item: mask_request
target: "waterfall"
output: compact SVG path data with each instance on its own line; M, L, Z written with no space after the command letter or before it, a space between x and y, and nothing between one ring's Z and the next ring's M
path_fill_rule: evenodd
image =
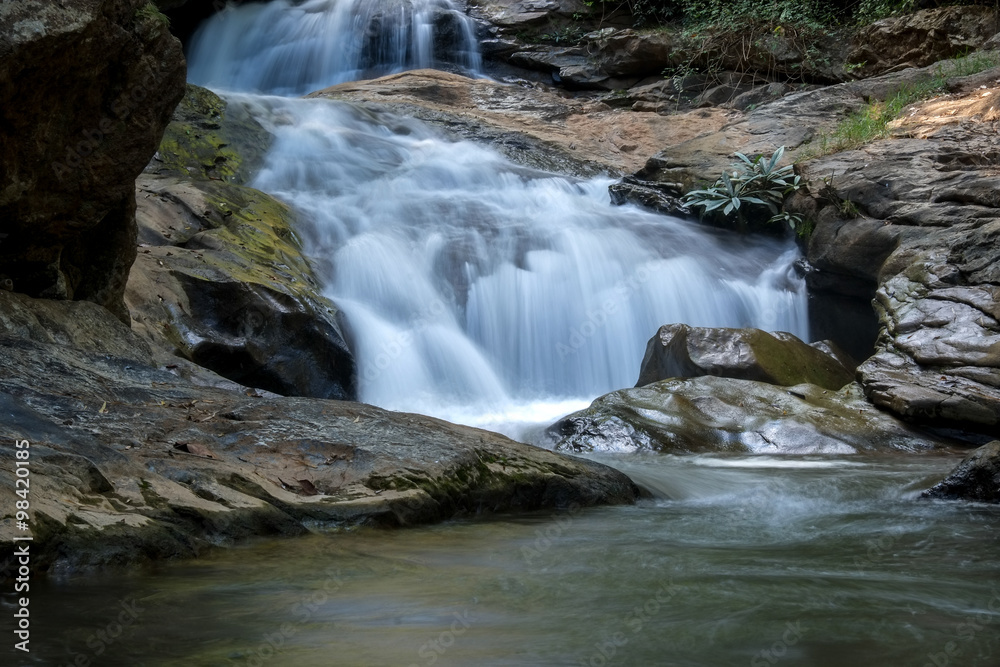
M201 25L192 38L189 53L189 80L193 83L217 89L260 92L284 95L300 95L339 83L411 69L430 67L456 67L472 74L482 69L474 23L452 0L308 0L299 4L284 0L262 3L228 6Z
M423 122L328 100L239 95L276 139L254 186L293 204L303 221L303 235L327 294L341 310L358 364L360 399L383 407L419 412L516 433L515 423L549 422L606 392L634 384L647 340L665 323L784 330L808 339L805 286L792 268L798 254L792 242L734 235L632 207L610 205L607 178L576 179L516 166L491 149L468 142L448 142ZM297 94L367 75L450 62L477 71L479 63L472 23L451 0L308 0L300 4L280 0L226 9L200 27L191 44L189 77L194 82L237 91Z
M717 232L689 221L610 204L606 178L579 180L516 166L491 149L468 142L447 142L417 120L385 114L376 116L351 105L329 101L249 97L277 139L254 185L291 203L308 220L306 238L330 297L345 312L359 368L360 399L389 408L421 412L479 424L556 417L602 393L634 384L647 341L663 323L682 322L698 326L760 327L808 337L804 283L792 271L797 252L792 242Z

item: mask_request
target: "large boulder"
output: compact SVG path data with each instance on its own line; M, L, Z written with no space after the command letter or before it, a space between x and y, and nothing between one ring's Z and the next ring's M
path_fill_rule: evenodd
M110 309L120 320L129 321L122 298L128 273L135 256L134 181L153 154L172 111L183 93L186 70L180 44L170 33L164 17L146 0L68 0L58 3L39 0L0 3L0 126L4 127L0 148L0 234L0 273L12 281L14 290L36 296L93 301Z
M872 76L894 69L926 66L941 60L974 51L1000 30L996 8L986 6L951 6L923 10L912 14L887 18L861 28L854 36L848 61L859 66L855 73L862 76Z
M299 243L293 213L282 203L260 191L215 180L183 181L167 177L141 176L137 185L141 249L128 282L126 299L133 316L133 328L157 348L211 370L239 384L280 394L345 399L356 399L355 364L341 330L336 306L321 296L321 290Z
M598 398L589 408L567 416L549 428L548 433L556 450L579 452L603 451L624 452L651 450L667 453L726 452L773 454L834 454L887 451L920 451L935 447L939 440L912 428L870 405L853 383L838 392L806 384L787 388L759 382L706 376L690 379L665 380L642 387L617 391Z
M921 494L922 498L961 500L992 503L1000 503L1000 441L993 441L975 450L967 457L942 481Z
M838 390L853 381L854 373L835 356L807 344L791 334L783 332L770 333L756 329L709 328L693 327L683 324L663 325L648 343L636 387L666 379L697 377L706 375L758 381L781 386L789 386L808 383L830 390Z
M153 366L148 344L104 309L94 304L40 300L0 290L0 436L6 442L29 440L32 475L32 564L40 571L50 566L119 566L156 559L195 555L202 550L268 535L293 535L360 525L401 526L500 512L634 502L638 489L624 474L600 464L517 443L502 436L417 415L395 413L356 403L305 398L263 397L215 387L196 386L170 370ZM11 557L18 532L10 515L0 522L0 561ZM0 466L14 471L14 447L0 447ZM14 475L0 475L0 493L14 497Z
M167 128L159 150L137 183L140 251L128 282L126 301L132 313L134 330L152 343L162 365L176 366L178 357L211 370L239 384L280 394L343 399L356 399L355 364L341 329L337 307L323 296L309 261L303 255L294 214L287 206L265 193L240 185L249 181L262 165L273 136L256 121L245 101L229 102L203 88L191 85Z

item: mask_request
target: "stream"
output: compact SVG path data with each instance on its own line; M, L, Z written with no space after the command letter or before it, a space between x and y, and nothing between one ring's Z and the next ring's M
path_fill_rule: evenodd
M82 655L101 665L220 667L279 665L300 667L422 665L662 665L691 667L793 665L825 667L950 665L990 667L1000 664L1000 587L995 508L914 501L915 493L948 470L953 461L942 457L677 457L662 455L602 460L624 470L657 496L634 506L498 517L393 531L362 529L340 534L276 540L126 574L49 579L31 598L43 643L33 655L64 656L62 666Z
M502 665L838 666L887 665L990 667L1000 665L1000 559L995 508L916 500L916 495L952 469L954 456L603 455L593 457L628 473L646 492L638 505L467 520L395 531L360 529L250 544L189 561L115 574L52 576L32 587L35 665L159 666ZM387 408L419 412L524 437L607 391L634 385L646 340L669 322L789 331L809 341L806 291L793 266L799 254L791 241L723 234L687 221L609 204L608 178L580 179L518 167L485 146L448 141L419 121L334 102L289 97L364 76L435 65L479 73L474 24L449 0L312 0L298 4L282 1L228 8L200 28L189 49L191 82L211 86L248 107L277 139L254 185L293 205L303 221L302 237L331 299L341 308L358 365L361 400Z

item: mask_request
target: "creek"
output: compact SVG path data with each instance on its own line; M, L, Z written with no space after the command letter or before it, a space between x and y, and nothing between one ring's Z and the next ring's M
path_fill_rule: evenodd
M395 531L365 530L262 542L124 575L52 577L32 589L40 640L37 655L63 655L65 665L82 656L100 665L287 666L370 665L828 665L989 666L1000 664L1000 555L993 508L916 501L917 494L950 470L953 456L605 455L597 458L628 473L647 493L636 506L497 517ZM357 77L434 64L478 72L473 26L451 1L376 2L315 0L296 5L282 1L227 9L204 26L191 44L191 79L244 101L277 139L254 185L292 204L305 224L301 233L332 300L341 308L358 363L361 400L393 409L416 411L529 438L535 430L607 391L634 384L646 341L664 323L756 327L808 336L805 287L792 268L798 254L791 242L723 234L688 221L609 204L607 178L581 179L516 166L486 146L447 141L423 122L340 103L288 97Z

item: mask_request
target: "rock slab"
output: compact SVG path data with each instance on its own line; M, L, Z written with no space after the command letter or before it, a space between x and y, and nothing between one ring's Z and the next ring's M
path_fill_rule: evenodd
M153 559L196 555L203 550L265 535L296 535L311 531L334 531L358 525L402 526L498 512L633 502L638 490L626 476L602 465L521 444L499 435L416 415L390 412L362 404L306 398L288 398L192 384L175 369L159 367L148 344L100 307L90 303L40 300L0 291L0 438L31 441L33 565L40 569L138 564ZM0 448L0 492L14 496L14 447ZM0 560L10 555L17 532L12 515L0 521Z

